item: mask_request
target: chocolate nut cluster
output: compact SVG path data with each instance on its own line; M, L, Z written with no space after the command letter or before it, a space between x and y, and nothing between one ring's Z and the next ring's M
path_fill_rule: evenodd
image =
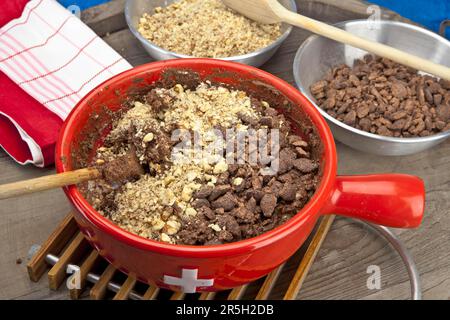
M312 144L293 132L291 122L265 101L249 96L246 92L204 82L192 89L179 84L169 88L152 88L142 99L134 101L131 107L116 120L102 147L98 149L93 163L103 172L103 179L88 182L84 192L87 198L100 213L124 229L142 237L174 244L207 245L228 243L257 236L274 228L290 219L307 203L314 193L320 180L317 143ZM228 138L229 132L262 132L277 131L277 141L273 141L275 136L268 136L264 141L268 144L276 143L277 151L270 160L277 165L268 175L267 164L251 161L252 155L258 151L250 142L250 135L244 139L244 157L239 157L237 152L218 156L193 157L199 152L193 152L187 161L178 161L178 141L172 137L176 129L205 136L202 147L208 143L207 133L214 129Z

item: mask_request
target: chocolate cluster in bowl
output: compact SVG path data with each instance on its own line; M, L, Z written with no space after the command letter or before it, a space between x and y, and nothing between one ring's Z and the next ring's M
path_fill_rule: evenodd
M320 107L332 117L352 127L371 133L389 137L424 137L450 130L450 82L427 75L423 75L412 69L386 59L368 55L361 59L356 60L353 67L342 65L337 66L328 71L325 77L311 86L310 90Z
M151 88L144 94L130 100L128 108L116 115L112 128L91 163L103 171L103 179L87 183L81 188L84 195L97 211L125 230L146 238L175 244L204 245L229 243L257 236L274 228L287 221L303 208L313 195L320 180L320 140L306 116L294 117L296 121L278 111L283 110L289 113L293 107L283 96L275 94L268 88L264 94L248 95L245 91L208 81L192 83L180 81ZM251 155L259 151L251 144L249 136L244 139L244 157L239 157L236 151L229 154L198 157L198 150L187 156L184 150L177 149L181 139L174 139L174 134L177 130L185 134L200 135L203 139L201 146L205 148L214 137L209 136L209 132L220 132L222 137L229 137L238 132L255 133L277 131L278 148L270 163L253 162ZM265 143L270 144L275 136L267 136ZM269 174L266 169L271 166L275 169Z

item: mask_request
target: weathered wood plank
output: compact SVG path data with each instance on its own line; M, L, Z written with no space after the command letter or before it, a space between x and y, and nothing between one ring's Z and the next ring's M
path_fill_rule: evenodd
M108 284L111 280L116 272L116 268L109 264L100 277L99 281L91 288L90 293L91 298L95 300L102 300L106 293L107 292Z
M329 231L334 220L334 216L325 216L322 220L307 249L289 286L283 299L288 300L292 300L296 298L299 291L314 261L325 238Z
M159 292L159 288L152 285L150 285L143 296L143 300L154 300L157 296Z
M113 299L114 300L124 300L128 299L128 297L131 291L136 283L136 278L132 276L128 276L125 282L122 284L120 289L116 294Z
M213 300L215 297L217 293L215 292L205 292L201 293L201 294L199 298L199 300Z
M179 292L175 292L171 295L170 300L183 300L186 295L185 293Z
M247 289L248 285L246 284L236 288L232 289L227 298L227 300L237 300L241 299Z
M82 293L85 288L87 282L87 278L86 280L88 274L99 260L101 258L100 257L97 251L93 249L89 255L81 265L80 268L80 288L78 289L71 289L70 292L70 298L73 299L79 299Z
M88 247L87 241L81 232L79 232L70 243L59 258L58 262L52 267L48 273L49 289L55 290L59 288L67 274L66 269L67 265L71 263L77 263L79 259L81 259L83 255L86 251Z
M128 29L124 29L104 37L103 39L129 62L134 66L140 65L146 63L153 61L153 60L144 49L141 44L132 34Z
M73 217L72 214L68 214L62 221L55 230L41 247L39 251L35 254L31 260L27 265L28 274L31 280L37 282L41 277L47 268L47 264L45 260L47 255L50 254L58 255L65 245L73 236L78 229Z
M48 296L62 297L61 292L49 292L47 280L44 276L38 283L30 282L26 265L30 248L34 245L42 245L72 208L61 190L53 190L26 196L19 199L9 199L0 202L0 251L2 255L0 262L0 289L0 299L7 299L38 298ZM54 169L41 169L30 166L23 167L10 159L4 152L0 151L0 161L0 183L6 183L53 173ZM68 293L64 290L66 299Z
M360 16L362 18L370 15L367 8L371 5L370 2L355 0L348 0L344 1L340 0L307 0L300 3L300 9L304 6L309 6L310 10L306 11L307 12L318 11L310 7L315 6L321 6L343 11L347 14L352 14L356 16ZM395 20L400 20L405 21L406 19L402 17L398 14L380 7L381 11L380 19L384 19ZM300 12L306 12L303 10L300 10ZM325 16L329 17L330 13Z
M108 34L127 28L127 26L124 15L124 8L126 0L117 0L107 3L84 10L81 14L81 17L84 22L100 36L102 37Z
M284 265L285 264L282 264L266 276L266 277L262 285L255 298L255 300L264 300L268 299L270 294L278 279L283 269Z

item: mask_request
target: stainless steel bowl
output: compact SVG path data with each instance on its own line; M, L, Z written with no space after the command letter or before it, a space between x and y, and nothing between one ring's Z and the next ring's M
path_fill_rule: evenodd
M343 63L352 66L355 59L363 57L367 52L323 37L311 36L302 45L298 50L294 61L293 70L295 81L299 89L312 101L327 120L333 132L335 139L349 146L362 151L380 155L405 155L417 153L432 147L446 140L450 135L450 131L443 132L432 136L415 138L392 138L369 133L349 126L333 118L315 104L315 100L310 91L310 85L321 79L330 68ZM362 37L380 42L441 64L450 66L450 42L442 37L425 29L405 23L390 21L380 21L376 22L364 20L356 20L336 24L336 26Z
M177 0L127 0L125 7L125 17L130 30L133 34L141 43L147 52L156 60L164 60L178 58L193 58L191 56L180 54L166 50L145 39L137 30L139 19L144 13L152 13L156 7L166 7ZM224 60L236 62L258 67L265 63L269 59L270 59L279 48L283 42L289 35L293 27L284 23L282 26L282 35L274 42L268 46L257 51L249 53L244 55L221 58L221 60ZM292 11L296 12L297 8L294 0L280 0L280 3Z

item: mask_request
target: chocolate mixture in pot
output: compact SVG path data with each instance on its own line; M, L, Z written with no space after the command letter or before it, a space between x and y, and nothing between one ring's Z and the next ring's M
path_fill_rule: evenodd
M290 219L307 203L315 191L319 181L319 164L317 158L318 138L311 132L307 140L313 141L312 145L291 131L290 122L266 102L249 96L245 92L207 83L201 83L192 90L180 84L167 88L154 88L143 99L134 102L132 107L116 120L103 146L98 149L94 164L103 171L104 179L89 182L84 191L87 198L100 213L124 229L143 237L170 243L196 245L221 244L254 237L270 230ZM204 148L217 138L211 132L222 133L224 138L237 137L238 132L248 133L253 130L263 137L262 133L277 129L279 133L279 149L277 165L269 175L267 169L275 159L264 165L259 161L255 163L250 160L257 151L250 142L250 135L244 139L245 156L238 161L237 149L230 154L204 153L199 157L199 150L176 149L182 139L173 139L175 130L184 134L200 134L200 146ZM267 146L275 138L268 134L266 138Z
M423 137L450 130L450 82L437 79L427 75L419 75L417 71L383 58L375 58L368 54L363 60L356 60L353 69L346 65L340 65L330 70L325 78L310 87L311 92L316 99L319 106L334 118L360 130L389 137Z

